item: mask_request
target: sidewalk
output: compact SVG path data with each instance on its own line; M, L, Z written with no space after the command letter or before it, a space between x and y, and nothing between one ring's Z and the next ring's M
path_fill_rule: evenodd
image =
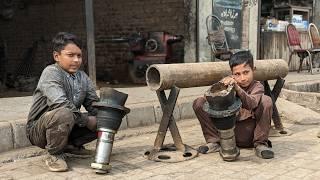
M26 118L32 102L32 96L25 96L27 97L4 98L0 98L0 114L1 112L0 121L0 152L2 152L18 148L30 146L30 143L26 137L25 131ZM121 130L131 128L152 125L161 121L162 112L157 97L156 93L145 86L141 87L125 88L115 88L130 95L129 96L126 105L132 111L124 118L121 126ZM195 87L193 88L187 88L181 89L174 112L174 116L177 121L184 119L190 119L195 117L192 107L192 103L195 98L203 95L203 94L209 87ZM305 71L299 74L293 72L286 77L286 83L290 82L305 81L319 79L320 81L320 74L316 75L311 75Z

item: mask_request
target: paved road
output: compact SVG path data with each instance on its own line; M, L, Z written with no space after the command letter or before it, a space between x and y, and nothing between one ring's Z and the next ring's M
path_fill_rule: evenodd
M318 130L318 125L300 125L292 123L288 120L285 120L285 127L291 130L293 134L289 136L271 138L274 146L275 158L271 160L264 160L255 156L252 149L241 149L241 154L239 160L235 162L224 162L220 157L218 153L203 155L191 160L178 163L163 163L146 160L143 156L144 151L151 148L156 135L158 125L134 129L130 129L119 132L118 137L123 137L115 141L111 163L113 167L111 173L104 175L95 174L89 166L93 159L69 159L70 172L57 173L49 172L43 162L44 156L33 157L9 163L0 164L0 179L104 179L189 179L275 179L319 179L320 175L320 139L316 137ZM179 121L178 126L180 130L184 143L196 147L204 142L199 125L196 119ZM167 134L166 143L172 142L171 137ZM93 149L95 144L93 143L87 147Z

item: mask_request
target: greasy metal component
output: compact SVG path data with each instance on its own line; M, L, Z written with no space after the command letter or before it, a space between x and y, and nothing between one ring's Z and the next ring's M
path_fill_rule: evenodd
M270 96L272 100L273 104L273 110L272 119L276 129L278 130L280 134L287 134L287 132L284 128L282 123L280 117L277 107L275 103L277 99L278 98L282 88L283 88L285 81L284 79L280 78L278 78L271 92L271 89L267 81L263 81L266 95Z
M96 151L95 162L91 164L91 167L96 170L97 173L101 173L105 172L106 174L110 169L111 171L111 165L109 165L113 144L115 133L114 131L109 131L105 129L99 129L98 132L98 138L96 147Z
M226 161L234 161L240 155L240 151L236 144L234 132L234 126L233 128L225 130L218 130L220 135L220 142L221 148L219 152L220 156Z
M146 80L148 85L151 90L160 90L158 91L169 89L174 85L180 88L202 86L212 85L211 84L220 80L231 73L230 68L228 62L206 62L202 63L195 63L173 64L156 64L152 65L147 69L146 76ZM254 72L254 79L261 81L274 79L283 78L288 74L288 67L287 62L281 59L271 59L269 60L255 60L254 63L256 68Z
M207 112L213 117L222 118L229 117L233 115L240 110L242 104L240 99L238 98L234 100L236 102L231 105L226 108L228 109L223 110L216 111L218 110L216 110L211 107L210 106L208 102L205 102L203 109Z
M213 123L217 129L219 133L220 137L220 143L221 147L219 152L221 157L226 161L235 161L240 154L240 151L236 145L235 137L234 133L234 129L236 121L236 115L239 111L242 104L238 97L236 99L235 93L234 86L225 87L223 83L214 83L210 88L204 95L207 101L203 107L203 110L208 113L211 118Z
M91 166L94 170L95 168L96 173L101 174L105 174L109 172L112 168L112 166L108 164L92 163L91 162Z
M160 124L156 139L155 140L153 149L145 152L145 157L150 160L166 162L177 162L191 159L197 156L198 152L187 145L183 144L180 134L175 121L172 114L179 94L180 89L174 86L171 89L168 99L167 99L164 91L157 91L157 95L162 108L163 114ZM168 126L171 133L174 143L174 145L163 145L164 140L167 132Z
M115 135L121 124L123 118L130 110L124 106L128 96L127 94L117 91L111 88L101 88L100 91L100 95L101 101L93 104L94 107L98 109L97 118L97 136L96 152L95 161L91 165L92 168L95 169L96 173L106 173L111 170L110 159L111 154Z

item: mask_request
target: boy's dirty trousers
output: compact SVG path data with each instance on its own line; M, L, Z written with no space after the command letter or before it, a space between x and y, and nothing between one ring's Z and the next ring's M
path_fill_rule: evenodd
M96 133L91 131L86 127L80 127L74 122L74 118L73 114L69 109L65 108L60 108L47 112L43 115L36 121L34 121L31 125L27 124L27 135L32 144L44 149L47 149L50 154L58 154L63 153L64 148L67 144L71 144L78 147L82 145L92 141L97 138Z
M263 144L268 146L268 137L270 128L272 113L272 102L270 97L263 95L260 102L258 106L254 111L255 118L251 118L239 121L237 119L234 131L235 133L236 142L237 146L246 148L255 147L259 144ZM215 127L208 113L204 112L202 108L206 101L204 97L201 97L196 99L193 103L193 108L202 128L203 134L207 143L212 143L221 141L220 140L218 131Z

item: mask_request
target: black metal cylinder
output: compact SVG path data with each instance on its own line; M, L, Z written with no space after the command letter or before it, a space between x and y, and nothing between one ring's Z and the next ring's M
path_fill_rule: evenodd
M236 119L236 115L232 115L232 116L221 118L216 118L212 119L212 121L215 126L218 130L225 130L233 128L235 125Z
M100 91L100 102L93 103L93 106L98 109L97 118L97 128L99 129L104 128L102 129L107 129L117 131L121 125L122 119L126 114L130 112L130 109L124 107L124 105L127 99L128 95L111 88L101 88Z
M102 109L98 110L97 119L97 129L104 128L117 131L119 128L122 122L122 120L126 113L124 111L117 109L111 108L106 108L100 108Z

